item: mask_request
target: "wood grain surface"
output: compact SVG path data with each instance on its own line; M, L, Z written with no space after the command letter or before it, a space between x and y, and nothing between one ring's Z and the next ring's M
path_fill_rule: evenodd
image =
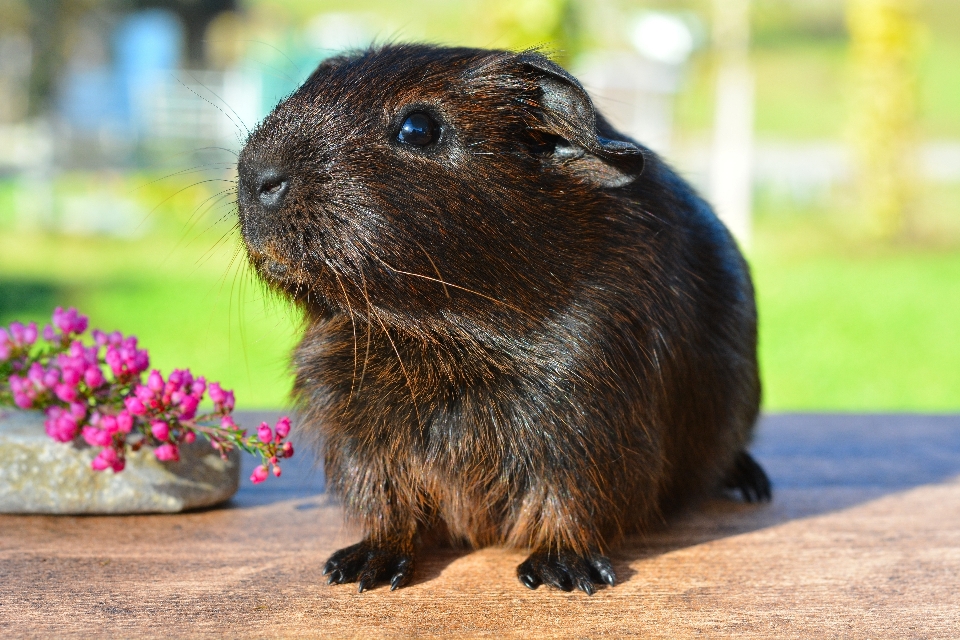
M113 637L209 636L214 637L693 637L900 637L909 638L960 637L960 417L779 415L764 418L754 451L773 479L775 494L771 505L749 506L718 498L674 519L664 531L628 541L611 556L621 584L593 595L524 588L515 578L515 566L526 557L522 551L492 548L478 551L425 548L414 584L392 593L384 586L359 595L353 585L327 586L319 574L327 555L358 537L342 525L339 511L322 493L322 480L302 451L280 478L254 487L248 483L227 507L186 514L114 517L0 516L0 630L4 637L108 636Z

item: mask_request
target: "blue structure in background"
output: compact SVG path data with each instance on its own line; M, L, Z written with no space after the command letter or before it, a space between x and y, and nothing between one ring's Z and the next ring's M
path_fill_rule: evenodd
M183 28L174 14L163 10L153 9L130 14L122 19L112 35L112 64L89 67L70 65L61 84L59 106L60 115L72 129L82 134L97 135L105 130L118 137L136 137L142 128L139 118L138 102L144 99L158 73L168 72L179 67L183 38Z
M138 117L143 110L137 108L140 101L145 99L158 73L168 72L178 67L182 48L183 32L181 24L172 13L161 10L150 10L132 14L123 20L116 32L114 40L115 60L115 72L123 100L124 116L135 134L141 132L142 124Z

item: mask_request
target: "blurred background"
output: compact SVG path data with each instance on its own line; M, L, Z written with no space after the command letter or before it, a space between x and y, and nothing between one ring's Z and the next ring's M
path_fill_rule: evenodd
M75 305L102 329L136 333L161 369L185 366L236 389L241 408L282 407L291 383L286 361L300 321L295 312L263 295L239 252L233 188L234 162L248 130L303 80L320 60L345 48L408 40L487 47L541 47L581 78L600 108L614 123L663 155L712 200L748 255L756 280L761 320L761 362L767 411L955 411L960 409L960 38L960 3L952 0L423 0L0 0L0 325L18 319L45 321L54 305Z

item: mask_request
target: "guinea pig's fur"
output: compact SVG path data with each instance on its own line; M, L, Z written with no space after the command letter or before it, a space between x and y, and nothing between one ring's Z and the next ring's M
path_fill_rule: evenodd
M302 417L301 434L314 434L322 449L328 485L366 537L332 556L323 570L331 583L358 582L361 591L385 580L395 589L412 578L416 548L424 533L440 529L473 546L508 545L533 550L517 572L522 583L594 592L595 584L616 582L606 551L621 535L660 521L667 511L724 486L739 490L748 501L770 498L768 479L746 451L758 412L760 389L756 353L756 310L748 268L729 233L702 199L653 153L608 126L576 79L538 53L392 44L327 60L255 129L240 155L238 191L240 225L250 261L267 283L304 309L307 329L295 353L295 397ZM424 120L431 123L429 143L411 145L401 130Z

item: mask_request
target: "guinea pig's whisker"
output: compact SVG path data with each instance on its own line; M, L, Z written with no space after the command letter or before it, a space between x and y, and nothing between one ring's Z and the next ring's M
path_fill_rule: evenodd
M189 189L193 188L202 184L213 182L226 182L231 184L235 184L234 180L219 178L212 178L195 182L176 191L165 198L149 211L144 217L138 225L136 229L139 230L142 225L162 206L178 195Z
M233 118L217 105L199 93L179 79L174 76L177 81L186 89L202 100L219 111L224 117L228 118L235 129L238 143L242 145L243 141L241 134L246 130L247 137L251 133L242 122L243 130L241 128ZM222 101L215 93L211 91L204 84L197 82L202 86Z
M354 362L350 393L348 396L348 404L352 399L355 387L358 362L358 347L356 325L356 321L349 297L341 279L335 271L331 270L336 280L344 295L344 300L347 305L352 327L354 346Z
M447 285L440 271L434 261L424 247L415 239L413 239L414 243L418 246L433 268L444 290L446 297L451 300L451 297Z
M236 231L239 231L240 227L239 222L236 222L220 236L220 238L210 247L200 255L195 264L197 269L213 256L213 251L225 240ZM198 237L214 228L224 217L220 217L217 221L213 222L196 237ZM189 228L177 242L170 254L173 255L173 251L180 246L190 229ZM221 200L219 204L214 206L223 206L229 204L229 200ZM198 220L191 225L191 229L200 222ZM194 240L189 240L185 246L188 246ZM225 193L224 195L220 197L226 197Z
M206 151L215 150L224 151L239 158L239 152L235 150L226 147L216 146L206 146L194 149L197 151ZM223 164L228 164L226 163L220 163Z
M370 355L371 342L372 338L372 323L368 320L372 313L371 308L372 306L367 292L366 281L362 271L360 271L362 286L362 292L366 305L368 318L366 323L367 327L365 354L364 361L361 370L360 378L357 389L358 393L362 387Z
M380 315L371 304L370 310L382 328L395 354L402 373L411 396L414 411L416 415L418 426L422 433L424 429L424 425L419 412L418 404L418 400L405 366L395 343ZM364 292L366 296L365 280L364 282Z
M220 96L190 73L186 73L199 85L215 97L226 107L227 107L236 119L232 118L224 111L208 100L206 101L219 110L226 117L236 126L239 122L248 137L251 132L237 112ZM199 97L203 98L197 94Z
M374 253L369 254L393 272L408 276L420 278L439 283L442 285L467 292L501 305L517 312L529 318L533 318L531 315L519 308L506 302L471 289L464 287L439 279L424 275L398 269L392 266Z
M206 163L176 171L147 182L143 183L129 191L127 195L133 194L142 189L167 179L181 175L188 175L194 173L200 173L211 169L224 168L231 168L236 167L236 162L222 162L220 163Z

